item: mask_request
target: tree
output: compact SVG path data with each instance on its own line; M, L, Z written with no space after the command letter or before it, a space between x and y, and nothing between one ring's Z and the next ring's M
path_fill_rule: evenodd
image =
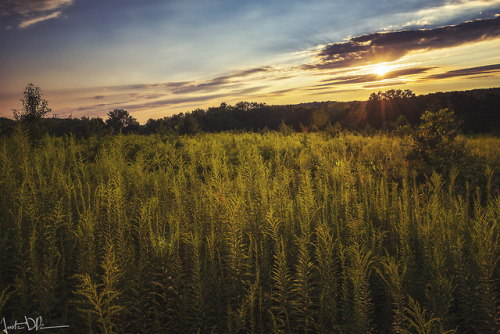
M108 118L105 123L112 128L116 132L122 131L127 132L133 131L138 129L139 125L138 121L128 113L128 111L121 109L116 109L108 113Z
M421 117L421 122L413 136L414 142L413 149L409 155L410 160L420 163L423 168L430 168L440 172L444 170L448 170L452 165L463 158L465 153L464 143L455 139L459 133L459 124L454 113L446 108L436 112L430 111L426 111Z
M20 100L23 106L21 110L13 109L14 119L22 121L35 121L40 119L48 114L52 110L48 106L48 101L42 98L40 87L36 87L31 83L27 85L27 86L24 92L24 98Z
M385 92L379 91L377 94L373 93L370 96L366 106L367 120L372 126L378 129L381 128L386 128L390 123L395 121L399 115L404 114L408 118L412 117L414 107L410 101L416 96L411 90L389 90Z
M19 128L27 137L33 145L40 141L45 131L42 128L41 119L48 114L51 110L48 106L47 100L43 99L40 88L35 86L31 83L27 85L27 86L24 92L24 98L20 100L23 106L21 110L13 109L14 120L20 121Z
M195 134L201 131L200 130L199 124L197 120L193 114L186 114L178 128L179 134Z

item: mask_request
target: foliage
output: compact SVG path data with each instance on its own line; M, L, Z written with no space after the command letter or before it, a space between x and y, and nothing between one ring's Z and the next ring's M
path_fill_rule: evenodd
M413 134L414 143L413 148L408 156L410 160L419 164L419 167L425 171L434 170L441 172L445 171L449 171L454 161L462 162L465 157L465 143L456 139L459 133L459 124L456 119L455 114L447 109L442 109L436 112L426 111L421 117L421 123Z
M24 97L21 101L23 106L21 110L14 109L13 112L15 120L26 121L34 121L46 116L51 110L48 106L47 100L43 99L40 88L35 86L30 82L25 89L24 93Z
M289 134L293 133L293 128L289 127L284 121L283 119L279 127L279 132L286 136L291 135Z
M420 183L404 161L410 147L401 144L409 139L379 135L364 137L343 131L335 137L319 132L281 134L271 131L264 133L233 133L147 136L129 135L82 138L46 136L38 146L33 146L20 134L0 138L0 239L0 306L8 324L26 315L43 315L45 326L69 324L71 333L176 333L209 332L430 333L460 332L497 333L500 267L500 195L494 188L500 176L498 138L474 138L465 143L473 156L483 158L490 166L487 181L458 193L453 178L437 173ZM454 178L461 175L460 163L454 162ZM489 196L480 196L485 188Z
M104 126L101 118L44 118L41 125L47 133L59 136L72 133L77 138L114 132L150 134L194 134L202 132L241 131L264 132L270 130L279 131L282 119L292 130L307 132L314 130L325 131L334 136L340 133L342 129L372 135L381 131L392 131L393 135L408 136L419 123L421 115L427 110L436 111L445 108L455 111L456 117L462 121L463 131L468 134L475 133L497 133L500 128L500 117L497 111L500 100L500 88L458 92L438 93L416 96L409 90L391 90L371 94L368 101L336 102L315 102L292 105L269 105L253 102L239 102L234 105L223 103L219 106L206 109L196 109L191 112L182 113L158 119L149 119L144 125L140 125L132 120L126 111L117 112L112 111L116 116ZM13 134L11 123L0 118L0 136Z
M128 111L121 109L115 109L115 110L108 112L108 118L105 123L112 128L116 133L121 131L128 132L133 131L138 129L139 124L135 118L129 115Z
M16 124L16 123L14 120L3 117L0 117L0 137L3 136L7 136L11 135L14 131Z
M24 133L30 140L31 144L35 144L39 142L43 135L43 131L40 125L40 120L48 114L51 110L48 106L48 101L42 98L41 89L30 83L25 89L24 94L24 98L20 100L23 106L21 110L13 109L14 119L21 122L20 127L20 131Z
M398 116L403 115L408 118L414 119L416 114L416 108L414 102L415 95L412 91L408 90L403 91L398 89L399 90L389 90L385 92L372 93L370 96L366 106L366 119L369 124L377 129L382 128L388 128L389 124L396 121Z

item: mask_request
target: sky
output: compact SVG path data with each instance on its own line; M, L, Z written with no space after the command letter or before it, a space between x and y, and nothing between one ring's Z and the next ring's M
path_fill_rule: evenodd
M12 117L12 109L20 109L24 88L31 82L40 88L53 113L60 117L107 117L108 112L115 109L125 109L140 122L226 103L231 104L244 101L272 104L292 104L305 102L367 100L371 93L391 89L409 89L418 94L445 91L500 87L500 0L268 0L0 0L0 117Z

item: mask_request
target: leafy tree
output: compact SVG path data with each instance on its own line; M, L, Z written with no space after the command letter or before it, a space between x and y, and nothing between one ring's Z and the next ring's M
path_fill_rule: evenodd
M20 130L25 133L32 144L34 144L40 141L44 132L40 120L47 115L51 110L48 106L47 100L43 99L40 88L35 86L31 83L27 85L27 86L24 92L24 98L20 100L23 106L21 110L13 109L14 120L20 121Z
M42 98L40 87L36 87L31 83L27 85L27 86L24 92L24 98L20 100L23 106L21 110L13 109L14 119L22 121L35 121L40 119L48 114L52 110L48 106L48 101Z
M183 120L178 129L179 133L182 134L194 134L200 132L199 124L197 120L194 115L190 114L186 114Z
M389 90L385 92L379 91L377 94L373 93L370 96L366 106L367 120L374 128L387 128L388 124L395 121L399 115L407 113L406 117L411 117L414 107L410 101L416 96L411 90Z
M409 155L410 160L420 163L421 167L433 169L439 171L448 170L451 165L463 159L465 152L464 143L455 139L459 133L459 124L453 111L444 108L436 112L430 111L426 111L421 117L421 123L418 127L413 135L414 143L413 149Z
M108 118L105 123L115 131L120 132L118 131L129 132L134 131L138 129L139 125L138 121L128 113L128 111L121 109L116 109L108 113Z

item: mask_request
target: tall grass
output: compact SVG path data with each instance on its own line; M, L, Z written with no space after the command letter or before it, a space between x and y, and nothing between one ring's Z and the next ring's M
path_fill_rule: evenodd
M120 136L84 139L46 137L34 148L22 133L0 140L0 230L0 310L8 322L28 316L43 315L46 324L69 324L71 333L196 332L267 333L271 332L328 333L440 333L444 332L495 333L499 331L500 226L499 153L496 138L474 138L466 143L479 162L472 173L457 165L448 175L434 174L423 181L405 160L408 140L383 136L365 137L345 133L333 139L319 133L207 134L192 136Z

